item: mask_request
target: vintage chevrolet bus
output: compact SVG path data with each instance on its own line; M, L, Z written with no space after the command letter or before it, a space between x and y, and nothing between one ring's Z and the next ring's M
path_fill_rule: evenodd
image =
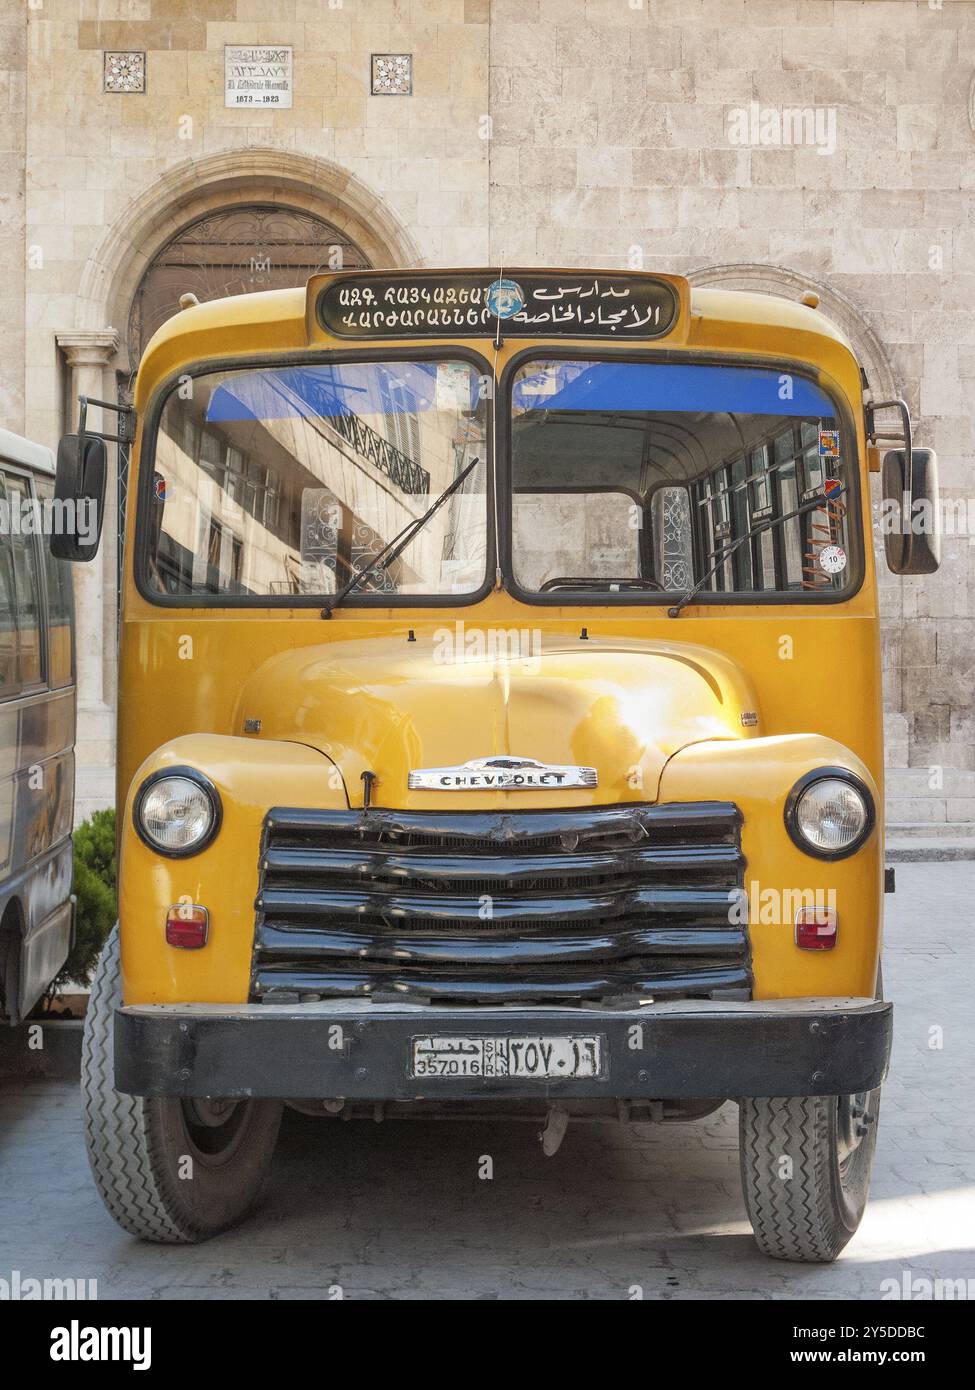
M156 1242L195 1242L229 1225L255 1204L270 1165L284 1102L327 1116L480 1113L539 1117L544 1152L554 1153L569 1120L693 1121L731 1099L739 1104L744 1197L760 1248L780 1259L831 1261L857 1228L866 1200L892 1023L880 982L883 870L882 724L877 596L868 481L885 437L884 495L906 509L935 495L935 457L912 446L906 407L871 402L850 343L812 304L706 289L668 275L494 269L326 274L297 289L187 306L155 335L138 371L121 630L119 718L120 922L99 966L86 1025L83 1076L90 1161L102 1198L124 1229ZM58 491L80 499L101 493L105 445L85 431L62 442ZM929 529L905 524L884 536L889 563L902 574L935 568L939 543ZM93 546L63 546L81 561Z

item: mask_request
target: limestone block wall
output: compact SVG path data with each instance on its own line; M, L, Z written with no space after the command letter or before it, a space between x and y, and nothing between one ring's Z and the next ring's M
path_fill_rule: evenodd
M22 13L12 7L0 11L0 264L5 268L0 284L0 322L4 327L4 350L0 357L0 422L7 428L22 433L24 420L24 310L26 255L25 229L27 28Z
M493 0L491 35L491 255L496 261L657 267L689 274L711 267L755 263L785 268L781 292L793 293L794 274L845 297L860 320L844 323L862 350L865 329L878 337L898 391L906 396L916 420L918 442L938 449L943 487L963 531L946 539L942 571L933 578L883 581L886 689L896 759L974 769L975 599L973 387L975 383L975 4L902 0L654 0L591 0L582 8L552 0ZM794 106L812 114L813 143L775 142L775 118Z

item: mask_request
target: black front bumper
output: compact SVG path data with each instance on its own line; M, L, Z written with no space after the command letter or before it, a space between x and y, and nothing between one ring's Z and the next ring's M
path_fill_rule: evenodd
M342 1001L317 1004L187 1005L127 1006L116 1012L115 1073L118 1090L142 1096L323 1098L404 1101L424 1099L462 1100L552 1098L686 1099L848 1094L871 1089L882 1082L890 1055L892 1004L864 998L814 998L748 1002L672 1002L625 1010L546 1008L466 1008ZM505 1077L414 1077L409 1074L413 1038L431 1036L542 1037L597 1034L602 1039L603 1073L600 1077L547 1080Z

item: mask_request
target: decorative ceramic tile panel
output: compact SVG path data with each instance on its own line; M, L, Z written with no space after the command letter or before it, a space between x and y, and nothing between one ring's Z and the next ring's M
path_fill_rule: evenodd
M144 93L146 89L146 55L145 51L114 52L104 51L104 88L105 92L130 93Z
M373 95L412 95L412 54L372 54L372 78L371 89Z

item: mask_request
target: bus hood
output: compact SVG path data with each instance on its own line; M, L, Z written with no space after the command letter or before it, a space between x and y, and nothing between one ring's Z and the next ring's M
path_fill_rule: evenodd
M527 655L479 651L471 633L442 628L433 634L334 641L277 655L262 665L244 684L235 714L235 734L259 726L254 738L300 742L322 751L339 768L352 807L362 804L364 772L374 773L373 804L399 808L506 809L656 800L663 765L678 749L705 739L746 739L762 732L754 692L743 671L724 655L691 643L547 636ZM411 770L450 768L497 755L536 760L547 765L595 768L596 786L566 788L449 790L409 788Z

